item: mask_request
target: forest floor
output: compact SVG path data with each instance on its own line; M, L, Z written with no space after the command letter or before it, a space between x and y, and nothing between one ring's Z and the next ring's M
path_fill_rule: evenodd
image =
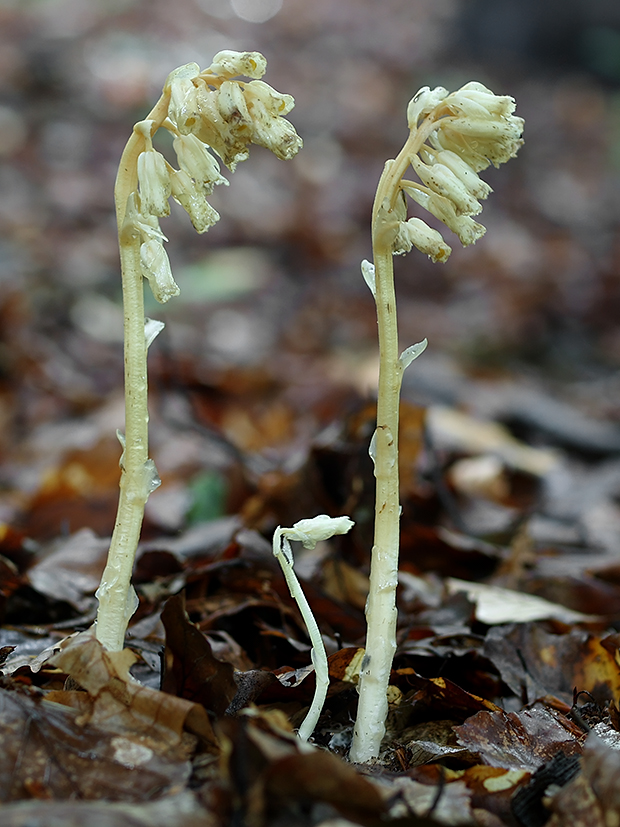
M198 827L360 824L603 827L620 819L620 406L618 130L616 92L580 66L556 73L516 61L510 70L447 51L451 4L417 4L414 27L408 3L317 4L313 11L297 0L261 27L205 13L214 4L164 3L88 4L64 1L1 8L0 87L6 102L0 109L0 707L0 822L3 826ZM151 451L163 483L149 500L133 580L141 603L129 627L127 658L110 657L88 636L116 509L120 448L114 432L123 428L122 319L112 198L115 165L133 123L145 114L169 68L227 46L264 50L274 71L266 79L298 100L291 117L307 145L289 166L257 150L215 203L224 219L207 237L197 237L178 211L165 228L181 297L147 312L167 322L149 354ZM398 636L386 739L378 761L361 767L346 761L356 710L373 521L374 477L367 446L374 430L377 366L375 305L358 271L361 258L369 257L368 214L382 164L404 141L406 101L424 83L460 84L475 77L515 96L526 123L526 146L505 169L488 174L495 190L482 216L488 235L442 268L413 253L397 262L398 308L404 347L427 336L431 344L406 374L401 413L401 547ZM322 513L354 519L351 533L296 554L296 566L329 654L330 691L310 747L295 738L315 689L309 640L270 547L274 529Z

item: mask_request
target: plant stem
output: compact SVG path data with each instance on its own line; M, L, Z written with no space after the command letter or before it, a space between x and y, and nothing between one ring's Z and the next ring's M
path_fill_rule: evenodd
M358 711L350 757L352 761L362 763L377 755L385 730L385 721L387 714L387 688L395 647L397 613L395 600L398 570L399 526L398 428L399 410L399 395L402 371L398 358L398 340L391 249L374 249L377 311L380 349L380 368L375 451L376 501L374 543L372 552L369 595L366 608L367 628L366 650L360 676Z
M281 567L291 595L296 602L307 629L310 640L312 644L311 657L315 670L316 687L312 702L308 712L297 733L298 737L301 741L307 741L313 733L324 705L329 687L329 675L327 655L321 634L314 616L295 573L292 564L281 549L281 531L279 527L274 534L273 545L274 553Z
M128 198L138 188L137 159L145 144L144 136L134 131L125 148L120 163L115 188L115 200L119 237L124 313L125 441L125 448L121 464L120 493L116 521L106 565L97 594L99 605L96 626L96 637L109 651L122 651L127 625L136 607L137 600L130 584L135 556L140 535L146 501L151 490L153 471L148 462L147 350L146 344L143 287L143 278L140 265L140 236L124 225ZM146 118L153 121L152 135L167 117L169 94L165 93Z
M400 192L400 183L413 155L417 153L436 124L427 118L417 130L413 130L396 160L387 163L379 182L373 208L372 236L380 360L374 463L376 480L375 523L370 576L370 586L366 609L367 627L366 649L360 676L358 710L350 756L351 761L363 763L377 756L383 739L388 708L387 691L396 642L398 564L400 519L398 449L399 401L403 370L399 355L391 230L398 224L392 213Z

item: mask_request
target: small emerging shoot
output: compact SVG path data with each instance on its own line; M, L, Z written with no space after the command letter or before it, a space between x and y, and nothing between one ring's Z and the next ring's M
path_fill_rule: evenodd
M355 523L345 516L334 518L324 515L319 515L313 518L301 520L294 524L292 528L277 527L273 537L273 552L281 567L291 595L296 602L305 624L312 644L311 659L315 669L316 685L315 692L311 706L298 731L298 739L306 742L313 732L323 707L329 686L328 662L324 644L318 626L293 568L294 561L290 541L299 541L306 549L313 549L319 541L327 540L333 536L347 533Z

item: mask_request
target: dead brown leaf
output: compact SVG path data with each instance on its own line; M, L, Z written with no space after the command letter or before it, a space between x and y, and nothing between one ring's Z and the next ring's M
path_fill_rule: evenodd
M549 694L570 705L573 697L573 688L588 691L600 702L620 699L620 674L615 657L615 641L608 636L597 635L580 628L569 629L561 624L528 623L503 626L489 630L484 647L485 655L494 663L502 678L517 696L523 696L529 702Z
M9 691L2 689L0 693L0 736L3 746L0 756L0 801L4 802L35 798L50 799L108 799L114 801L143 801L183 788L190 774L189 751L178 744L176 749L154 748L157 739L133 730L126 734L99 724L106 722L87 720L80 710L42 699L40 695L19 690ZM132 783L127 784L129 771Z
M129 649L119 653L108 653L89 631L71 639L59 654L54 656L50 661L74 679L86 692L71 691L52 693L52 699L77 708L81 712L80 721L129 738L147 738L151 749L160 752L179 751L187 757L191 751L184 736L185 728L198 735L208 749L217 749L217 743L204 708L187 700L142 686L129 675L129 668L134 657Z
M491 712L482 711L471 717L462 725L455 727L458 742L472 752L478 753L485 764L510 770L534 772L537 768L549 760L560 750L569 755L580 754L582 749L581 739L582 731L559 713L538 705L518 713L507 713L502 710Z
M189 791L186 791L153 801L144 801L139 803L91 801L31 801L2 806L2 827L28 827L35 824L44 824L48 827L115 827L215 827L218 823L216 816L206 811Z
M233 666L214 657L209 641L197 627L190 621L185 609L185 599L183 594L168 598L161 616L166 632L166 645L162 683L162 690L172 695L199 703L217 716L223 715L237 693Z
M318 800L332 805L347 818L363 824L372 822L384 813L385 806L381 795L376 787L356 772L353 767L330 753L314 750L310 752L288 756L274 762L266 773L265 786L267 796L281 802L305 801L312 802Z

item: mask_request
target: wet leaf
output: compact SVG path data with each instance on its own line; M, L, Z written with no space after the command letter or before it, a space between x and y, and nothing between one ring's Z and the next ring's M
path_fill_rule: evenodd
M237 693L233 666L214 657L209 641L197 627L190 622L186 612L184 595L176 595L168 599L161 616L166 632L166 649L164 657L164 671L162 679L162 691L199 703L217 716L223 715Z
M390 808L390 817L397 819L412 815L421 817L429 815L429 823L460 826L475 824L471 803L471 794L463 780L437 785L426 784L407 777L402 777L395 780L393 787L394 792L398 794L398 799Z
M566 623L582 622L592 619L585 615L539 597L495 586L458 580L450 577L447 582L448 589L453 592L464 591L476 606L476 616L479 621L488 625L503 624L515 620L522 623L550 618L554 618Z
M94 593L98 586L104 566L109 545L109 540L97 537L91 529L84 528L69 538L52 544L47 551L29 571L28 576L31 585L39 592L51 598L68 602L80 612L85 612L94 605Z
M581 629L549 628L541 623L510 625L489 630L485 646L485 655L496 665L503 679L518 696L524 695L530 702L548 694L553 695L571 705L574 688L591 692L597 701L618 700L620 691L620 677L611 640L605 645L607 638L596 635Z
M501 710L494 712L480 712L470 718L462 725L455 727L458 742L472 752L478 753L485 764L510 770L525 770L533 772L549 760L560 750L567 755L576 755L582 752L582 731L560 714L539 705L530 708L518 713L507 713Z
M417 674L411 668L402 668L393 671L391 681L403 689L415 687L409 694L409 702L414 709L417 717L431 710L434 717L442 713L461 717L481 710L500 711L494 703L466 691L452 681L440 677L429 679Z

